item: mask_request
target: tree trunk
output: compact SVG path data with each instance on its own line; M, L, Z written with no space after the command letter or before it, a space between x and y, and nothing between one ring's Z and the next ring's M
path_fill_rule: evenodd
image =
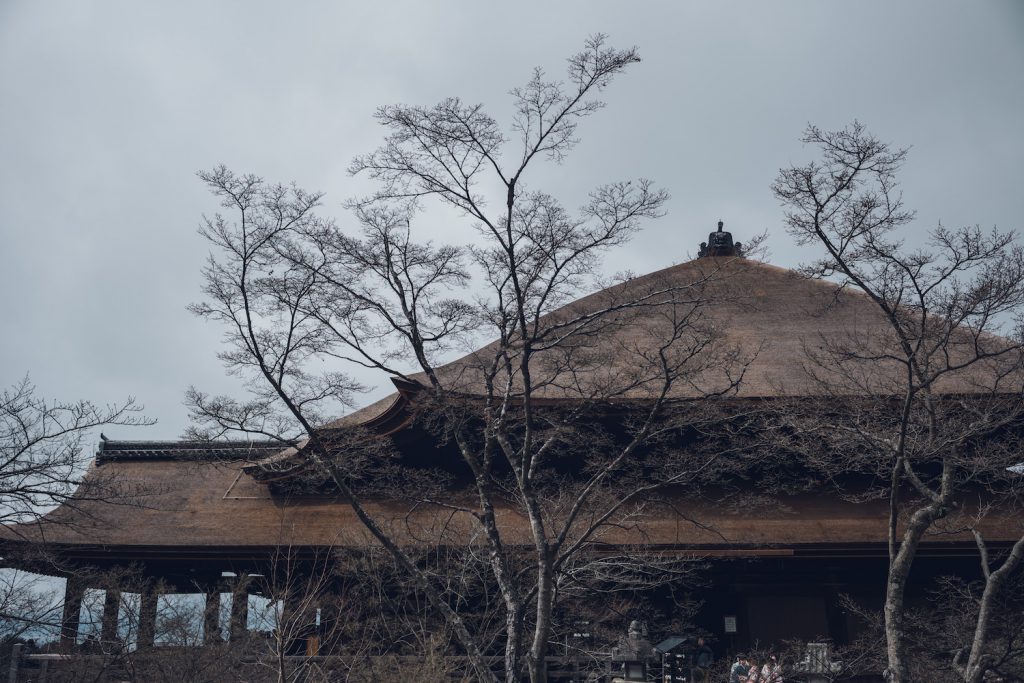
M522 666L521 650L523 631L523 614L520 606L513 604L508 604L506 618L505 661L505 677L506 683L520 683Z
M547 679L546 659L551 625L551 616L554 593L554 587L553 574L549 555L546 550L539 559L538 566L536 610L536 619L533 642L530 650L529 665L529 674L531 683L546 683Z
M1011 551L998 570L989 572L987 554L984 549L984 543L978 534L979 547L982 551L982 561L986 579L985 587L979 605L979 612L967 664L963 671L964 683L981 683L987 669L986 655L985 651L988 643L989 628L993 612L1000 601L1002 588L1010 574L1014 572L1024 556L1024 536L1017 540Z
M932 504L918 510L912 515L895 556L891 559L888 574L884 612L887 662L886 679L889 683L912 683L912 674L906 661L905 644L905 593L907 581L920 540L938 515L938 505Z

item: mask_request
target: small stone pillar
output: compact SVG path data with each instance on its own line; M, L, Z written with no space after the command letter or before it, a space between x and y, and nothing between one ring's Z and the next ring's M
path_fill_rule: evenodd
M81 605L84 591L84 585L78 577L68 576L66 585L62 616L60 642L63 649L70 649L76 644L79 630Z
M234 641L246 638L248 626L248 594L249 576L242 574L237 577L232 589L232 600L229 626L230 640Z
M103 609L101 635L101 641L106 642L113 642L117 639L118 633L119 612L121 600L121 593L119 589L110 588L106 590Z
M155 642L157 610L158 604L158 594L153 587L145 587L140 595L140 609L137 640L137 648L152 647Z
M221 602L221 597L219 591L215 588L214 590L205 594L205 603L203 623L203 636L204 644L212 644L221 642L220 624Z

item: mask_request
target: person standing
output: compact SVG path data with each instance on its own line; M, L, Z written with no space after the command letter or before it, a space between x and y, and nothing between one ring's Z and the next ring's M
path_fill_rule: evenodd
M751 658L749 661L749 667L747 676L743 683L761 683L761 679L760 675L761 671L757 658Z
M749 664L744 656L740 655L737 655L736 660L730 670L730 678L729 683L745 683L749 670Z
M783 683L782 672L781 667L775 655L770 655L769 659L764 665L761 671L760 683Z
M697 669L695 679L701 681L709 681L709 675L708 670L714 662L714 653L703 637L697 639L697 647L695 653L695 664Z

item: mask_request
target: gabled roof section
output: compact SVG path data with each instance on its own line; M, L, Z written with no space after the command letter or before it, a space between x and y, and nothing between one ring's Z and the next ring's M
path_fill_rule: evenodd
M120 441L110 440L102 436L96 452L96 465L117 461L140 460L154 461L159 460L232 461L261 459L284 450L288 445L275 440L240 441Z

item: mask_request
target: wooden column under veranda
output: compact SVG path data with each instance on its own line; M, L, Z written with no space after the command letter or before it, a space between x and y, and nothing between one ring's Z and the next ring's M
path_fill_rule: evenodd
M137 641L137 648L152 647L155 641L157 610L159 596L155 588L147 586L140 594L140 608Z
M68 649L76 644L79 630L81 606L84 590L84 583L77 577L70 575L67 579L62 613L60 643L63 648Z
M108 588L105 595L102 618L101 639L104 642L112 642L116 640L118 635L118 622L121 599L121 591L115 588Z
M205 601L203 619L203 641L206 645L217 643L221 641L220 625L221 603L221 596L218 588L215 588L210 591L205 593Z
M232 586L232 599L229 626L229 636L231 641L236 641L246 637L248 625L248 600L249 596L248 587L250 579L246 574L240 574Z

